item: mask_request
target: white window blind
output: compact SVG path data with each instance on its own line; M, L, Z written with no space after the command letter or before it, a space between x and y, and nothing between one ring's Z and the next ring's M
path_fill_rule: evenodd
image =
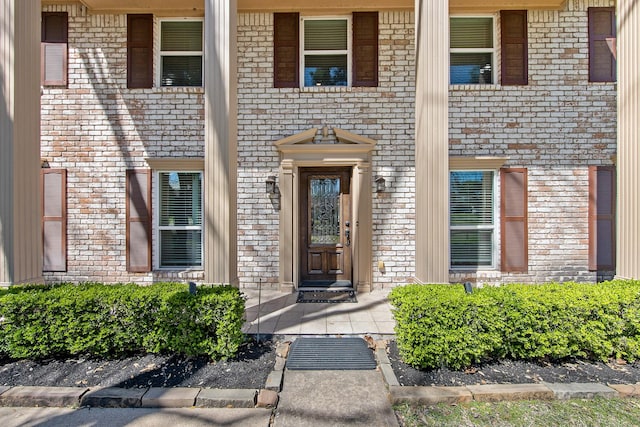
M159 247L160 267L202 267L202 172L159 172Z
M304 71L304 86L347 86L349 82L350 67L349 62L349 47L350 43L349 22L348 18L338 18L334 19L303 19L302 45L303 53L301 57L303 62L302 67Z
M161 71L160 82L161 86L202 86L203 80L203 31L202 20L189 20L187 21L161 21L160 42L160 65Z
M494 49L494 21L492 17L451 17L450 22L450 84L490 84L494 82L495 47Z
M451 264L452 268L477 267L493 267L494 248L494 173L490 171L450 171L450 246Z

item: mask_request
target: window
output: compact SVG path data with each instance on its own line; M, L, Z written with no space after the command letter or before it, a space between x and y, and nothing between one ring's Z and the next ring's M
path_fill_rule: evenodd
M376 87L378 83L378 12L353 12L350 16L338 17L318 17L300 18L299 13L274 13L274 88L297 88L301 86L345 86Z
M158 235L157 244L160 268L167 268L202 267L202 250L203 246L202 237L202 172L169 171L158 173L159 190L158 199L159 206L158 213Z
M67 53L68 45L68 16L66 12L42 12L41 35L41 84L47 86L67 86L67 65L68 57Z
M202 86L203 80L203 26L201 20L183 20L178 21L172 20L160 20L160 86Z
M495 83L494 74L495 63L494 22L493 17L450 17L450 84L491 84Z
M301 68L304 74L304 86L348 86L350 82L350 34L349 28L350 20L346 18L303 18L302 23L302 43Z
M614 55L616 32L616 20L614 8L588 8L588 15L589 37L589 82L616 82L616 59Z
M495 237L494 212L494 187L495 175L493 171L450 171L450 256L452 268L494 268L494 241Z

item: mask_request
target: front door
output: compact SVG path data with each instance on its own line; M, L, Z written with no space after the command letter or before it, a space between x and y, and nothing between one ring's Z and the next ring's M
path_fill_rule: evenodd
M352 234L350 168L300 168L300 234L301 286L315 286L319 287L334 286L352 286L351 241Z

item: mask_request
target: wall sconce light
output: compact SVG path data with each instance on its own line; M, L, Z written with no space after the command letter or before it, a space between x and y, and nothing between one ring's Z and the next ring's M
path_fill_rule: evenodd
M265 182L267 194L272 195L276 194L276 177L274 176L268 176Z
M378 176L375 178L376 188L376 192L381 193L379 192L384 192L386 186L386 182L384 178L382 176Z

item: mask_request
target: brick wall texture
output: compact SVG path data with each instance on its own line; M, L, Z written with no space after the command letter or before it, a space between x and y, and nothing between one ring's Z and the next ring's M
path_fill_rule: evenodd
M482 283L596 280L596 273L588 271L588 165L611 165L616 152L616 88L614 83L588 83L587 7L614 5L612 0L568 1L563 11L528 11L529 63L529 86L450 86L450 156L495 156L508 158L505 167L527 167L529 184L529 270L527 274L492 271L451 272L451 281L471 281ZM267 13L240 14L238 21L238 274L242 286L278 286L279 213L263 190L266 176L278 174L279 156L273 142L313 127L337 127L378 141L372 159L372 175L386 178L387 191L373 195L373 287L380 288L412 281L415 270L415 213L414 110L414 12L386 11L379 14L379 86L374 88L337 88L273 89L273 16ZM146 157L203 158L204 122L203 90L199 88L126 89L126 15L90 15L83 5L45 5L43 11L69 11L69 88L44 87L42 99L42 156L54 168L67 168L68 244L67 273L45 273L47 281L149 282L170 279L202 280L202 272L127 273L125 258L125 171L131 168L148 168ZM377 270L378 261L384 261L384 272Z

